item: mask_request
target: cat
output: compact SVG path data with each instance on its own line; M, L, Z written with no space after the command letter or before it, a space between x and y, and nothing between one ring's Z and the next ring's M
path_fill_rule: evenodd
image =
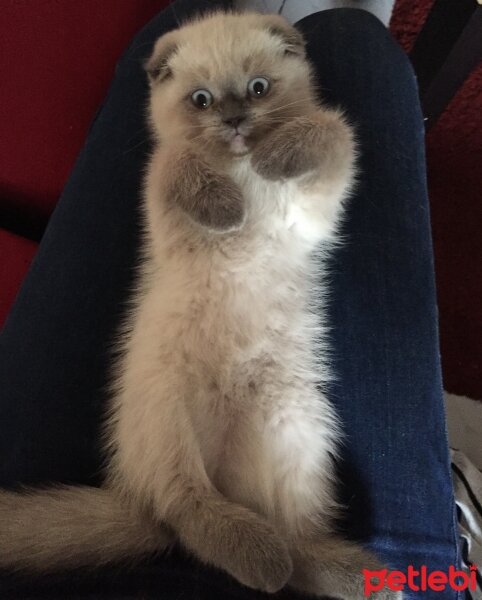
M176 540L204 562L225 570L245 586L273 593L287 585L310 594L355 599L363 598L363 570L384 568L367 550L334 534L333 520L338 510L333 462L340 438L340 425L324 390L331 378L323 312L327 281L322 268L328 252L338 241L344 203L353 186L356 157L354 133L341 112L319 104L302 34L277 15L213 13L161 36L146 64L150 85L149 118L155 144L146 173L143 200L145 231L139 281L122 334L105 434L109 460L105 484L101 489L71 486L22 492L0 491L0 567L30 573L100 565L159 553ZM379 593L381 599L401 597L387 589Z

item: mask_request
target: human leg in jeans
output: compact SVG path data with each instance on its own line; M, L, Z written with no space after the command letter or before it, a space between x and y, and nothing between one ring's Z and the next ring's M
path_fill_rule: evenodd
M360 175L356 193L348 207L345 245L336 253L332 268L332 317L335 369L338 379L332 395L346 428L343 468L346 496L352 512L352 530L389 564L406 572L408 565L444 570L458 562L441 382L429 210L426 190L423 121L419 105L415 78L407 58L382 25L366 11L336 10L309 16L299 24L309 40L308 50L316 68L323 98L343 107L355 125L360 143ZM434 597L443 598L443 592L433 592ZM447 590L444 597L454 596L454 592Z
M350 508L350 530L390 565L405 570L409 564L445 570L456 561L453 509L441 391L430 234L423 151L423 131L414 78L406 58L376 19L361 11L340 10L311 15L300 24L309 42L308 50L316 68L323 97L330 103L342 105L357 128L361 147L360 182L349 207L344 231L347 241L333 259L332 301L333 353L338 380L332 395L344 422L346 434L342 470L345 494ZM120 61L110 92L98 115L46 233L37 256L0 338L0 485L8 486L54 482L97 483L100 464L98 430L104 404L109 346L123 310L137 255L139 192L148 145L143 113L147 91L142 65L155 39L194 11L222 4L215 2L178 0L142 30ZM38 595L43 588L45 597L124 597L147 595L162 598L255 598L259 594L242 588L225 576L177 553L127 572L94 576L86 574L34 583ZM0 583L0 592L9 599L20 584L6 577ZM438 598L454 597L454 592L437 593ZM23 586L19 597L28 595Z

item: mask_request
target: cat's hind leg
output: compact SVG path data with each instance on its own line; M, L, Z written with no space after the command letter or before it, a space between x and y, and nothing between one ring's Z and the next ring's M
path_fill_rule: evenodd
M370 553L357 544L334 536L321 535L313 540L300 539L292 543L291 549L294 566L293 575L289 583L290 587L311 595L336 597L346 600L361 600L366 597L365 588L365 577L364 570L382 572L387 568ZM400 600L402 596L401 592L397 592L385 587L376 593L378 600Z
M156 521L168 524L184 546L204 562L226 571L246 586L274 593L286 584L292 572L292 562L287 545L267 520L247 508L230 501L215 489L207 473L203 459L202 438L195 432L186 401L196 390L189 383L184 363L171 352L163 362L161 352L145 354L128 370L112 429L114 441L112 485L122 490L121 494L135 498Z
M378 570L384 568L372 555L357 544L338 538L333 530L333 516L337 515L332 453L336 453L338 433L336 419L327 400L321 396L315 385L290 375L285 378L280 371L271 375L264 373L262 385L259 380L252 402L253 410L239 421L231 439L220 488L235 501L265 516L288 542L294 567L293 574L288 584L292 588L317 596L328 596L352 600L362 600L364 593L363 569ZM380 599L396 598L396 594L387 589Z

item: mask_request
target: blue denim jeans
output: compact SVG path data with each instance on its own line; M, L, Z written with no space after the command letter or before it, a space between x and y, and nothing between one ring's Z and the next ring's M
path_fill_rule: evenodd
M333 360L337 378L331 393L344 423L346 436L339 468L342 481L341 494L347 506L346 534L361 540L395 569L424 565L445 571L458 561L442 393L429 210L426 186L423 125L415 78L407 58L378 20L364 11L344 9L310 15L299 24L308 41L308 52L315 66L324 101L342 107L356 127L361 151L359 180L344 227L345 244L333 256L329 310L333 342ZM101 480L101 457L98 435L104 404L111 341L122 314L132 277L139 243L139 189L149 144L145 123L146 79L141 65L156 38L194 12L222 4L219 0L178 0L144 27L120 60L107 99L99 111L46 232L34 262L0 337L0 486L77 482L95 485ZM5 574L0 579L0 596L7 598L260 598L266 596L243 588L224 574L202 566L178 549L169 555L133 568L39 578L33 583ZM454 599L455 591L416 593L426 598Z

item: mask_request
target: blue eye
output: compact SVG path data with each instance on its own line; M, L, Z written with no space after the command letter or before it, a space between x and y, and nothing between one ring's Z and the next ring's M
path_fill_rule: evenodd
M264 96L269 90L270 85L269 80L264 77L257 77L248 82L248 93L254 98L258 98Z
M208 108L212 104L213 100L213 96L208 90L204 89L199 89L192 93L191 98L193 103L197 108L204 109Z

